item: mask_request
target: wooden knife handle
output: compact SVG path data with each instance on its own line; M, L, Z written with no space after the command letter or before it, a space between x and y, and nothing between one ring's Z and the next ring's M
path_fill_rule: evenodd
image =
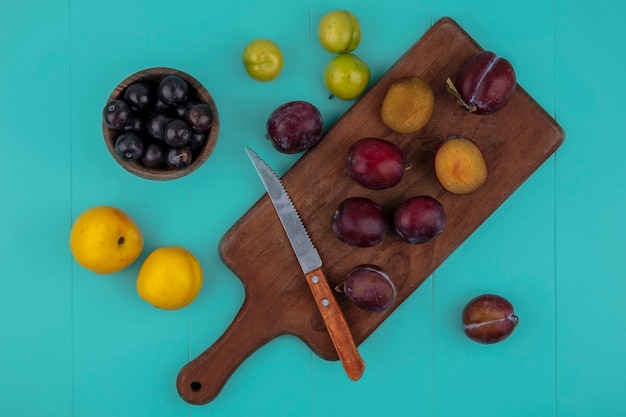
M365 364L358 350L347 322L337 302L324 274L320 267L306 274L306 278L327 329L340 359L349 378L355 381L361 377L365 368Z

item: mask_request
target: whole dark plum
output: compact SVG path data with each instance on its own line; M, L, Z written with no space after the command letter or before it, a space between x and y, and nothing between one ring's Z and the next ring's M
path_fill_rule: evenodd
M375 189L383 189L391 187L399 183L403 177L406 167L406 160L404 154L398 146L391 142L377 138L363 138L353 143L348 150L347 170L350 177L355 181L366 188Z
M186 145L191 138L192 134L191 128L186 121L179 119L174 119L169 121L165 127L163 138L166 144L176 147L181 147Z
M187 122L195 132L205 132L211 127L213 120L213 113L209 105L204 103L190 103L187 107L184 116Z
M313 105L304 101L292 101L280 106L272 112L268 119L266 126L266 137L271 140L274 147L279 151L283 153L292 154L302 152L311 148L317 144L321 138L323 133L323 119L318 109Z
M344 242L352 246L363 247L368 247L375 246L383 240L388 230L388 222L383 211L379 206L369 199L364 197L350 197L343 200L339 205L333 215L331 222L331 228L338 238Z
M491 114L503 108L511 98L516 87L516 76L512 65L507 59L499 57L492 51L481 51L470 57L462 66L457 73L453 85L448 79L448 86L451 93L457 96L459 103L469 112L481 115Z
M349 271L344 282L337 287L337 290L343 292L350 301L357 307L363 310L371 312L382 312L390 308L395 300L397 292L395 285L388 272L378 266L370 264L364 264L356 266Z
M166 164L166 154L164 145L160 143L150 143L146 147L142 156L141 161L144 166L148 168L156 169L163 168Z
M409 199L398 206L394 214L394 227L399 236L411 244L420 244L428 242L436 238L444 230L446 219L444 208L439 201L430 196L424 195L420 195Z
M506 298L493 294L484 294L474 298L468 302L462 313L462 319L464 326L464 332L469 338L479 343L486 344L491 344L499 342L510 336L518 324L519 320L514 311L513 305Z

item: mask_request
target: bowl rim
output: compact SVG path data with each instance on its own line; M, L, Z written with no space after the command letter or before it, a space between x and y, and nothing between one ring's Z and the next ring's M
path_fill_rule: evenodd
M183 169L156 169L144 167L139 161L128 161L121 158L115 151L115 138L120 131L109 128L102 120L102 127L104 142L109 152L118 164L127 171L141 178L160 181L172 180L184 177L196 171L206 162L216 146L220 126L218 110L213 98L207 89L193 76L181 70L163 66L144 68L128 76L118 83L109 96L105 105L111 101L122 97L126 88L133 83L149 79L161 79L169 75L176 75L184 79L193 90L201 102L209 105L213 113L213 121L206 141L203 147L189 166Z

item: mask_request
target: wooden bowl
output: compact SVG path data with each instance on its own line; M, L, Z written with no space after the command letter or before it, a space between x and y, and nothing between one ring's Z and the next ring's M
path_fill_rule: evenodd
M211 95L201 83L189 74L175 69L163 67L156 67L143 70L131 75L125 79L116 87L108 98L107 103L116 99L123 99L126 88L136 82L142 82L154 87L155 92L160 80L169 75L177 75L188 83L188 99L208 104L213 113L213 122L207 134L207 138L203 147L194 154L191 164L185 168L180 169L167 167L157 169L145 167L140 160L127 160L119 156L115 151L115 142L121 131L110 128L102 122L102 126L105 143L109 151L119 165L131 173L145 179L162 181L176 179L187 175L198 169L209 157L213 151L217 141L219 130L219 119L217 107Z

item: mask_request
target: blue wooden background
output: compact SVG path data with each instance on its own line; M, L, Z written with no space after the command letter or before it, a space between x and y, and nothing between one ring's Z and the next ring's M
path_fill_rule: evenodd
M626 234L624 78L626 71L626 11L621 0L533 0L505 2L493 0L399 0L392 2L352 0L109 1L102 3L75 0L24 2L0 0L0 417L221 416L364 417L375 416L588 416L623 417L626 413ZM244 297L241 283L219 260L216 247L223 233L264 193L242 147L256 148L282 174L299 156L275 153L263 137L266 118L277 105L300 98L318 105L329 126L353 103L327 99L321 72L331 56L320 47L315 34L320 16L333 9L351 9L361 21L364 36L357 53L371 65L373 82L441 16L451 16L484 47L512 60L520 83L567 131L566 143L471 236L359 349L368 364L365 376L355 384L346 378L339 363L320 360L297 337L283 336L257 351L235 372L215 401L202 407L188 406L175 392L177 370L216 340L234 317ZM222 124L218 144L209 162L191 176L163 183L138 179L117 166L101 139L100 110L113 87L130 73L152 66L170 66L189 72L206 85L218 103ZM75 264L68 250L68 235L74 219L88 207L111 204L128 212L141 226L147 243L140 261L156 246L183 245L197 254L205 270L205 287L192 306L175 312L155 310L136 295L135 280L140 262L117 274L98 277ZM459 313L470 297L492 291L511 299L522 322L507 341L490 347L477 344L464 337ZM253 81L245 74L239 57L248 40L265 36L279 43L286 57L280 78L266 84Z

